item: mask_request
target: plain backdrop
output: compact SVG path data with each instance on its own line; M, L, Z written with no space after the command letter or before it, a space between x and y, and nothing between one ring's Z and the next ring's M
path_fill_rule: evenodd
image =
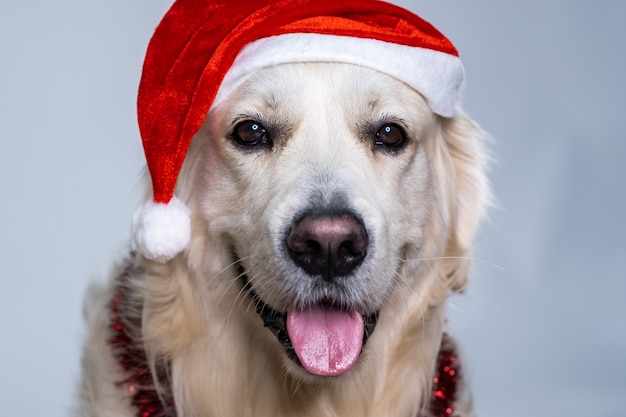
M530 0L519 2L488 0L414 0L400 2L436 25L457 45L466 68L465 108L492 136L490 145L497 163L492 166L491 178L499 204L478 237L474 272L467 293L451 299L449 323L461 340L471 374L478 414L485 417L607 417L626 416L626 311L626 71L626 1ZM75 402L83 336L82 297L89 282L105 280L113 264L127 251L129 218L139 202L143 156L135 118L136 89L147 41L172 0L27 0L19 1L0 0L0 215L2 227L0 235L0 416L68 416Z

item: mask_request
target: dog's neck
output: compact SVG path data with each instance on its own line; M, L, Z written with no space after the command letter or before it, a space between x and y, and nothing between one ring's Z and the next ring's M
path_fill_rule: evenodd
M132 295L123 281L127 276L127 269L118 278L116 288L110 303L110 324L111 334L109 345L123 375L117 385L128 393L133 407L135 407L137 417L176 417L173 397L168 378L169 364L165 362L157 363L156 369L150 369L145 351L141 341L140 321L125 313L128 306L133 304ZM461 382L461 371L455 344L451 337L444 332L436 362L431 395L426 406L421 408L424 412L415 417L455 417L460 415L455 413L458 396L458 388Z

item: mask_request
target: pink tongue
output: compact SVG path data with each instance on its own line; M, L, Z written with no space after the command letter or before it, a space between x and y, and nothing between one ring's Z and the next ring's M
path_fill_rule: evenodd
M333 376L340 375L351 369L358 359L361 351L364 332L364 324L362 316L356 312L346 312L337 309L318 307L305 310L291 310L287 316L287 330L294 349L304 368L311 373L324 376Z

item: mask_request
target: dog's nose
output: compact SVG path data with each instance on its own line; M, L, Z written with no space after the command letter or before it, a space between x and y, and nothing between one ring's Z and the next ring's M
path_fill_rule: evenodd
M336 277L344 276L348 274L361 264L366 255L369 242L367 233L362 222L351 213L333 214L317 214L309 213L298 219L293 225L287 237L288 251L292 260L309 274L315 276L319 275L325 280L329 281Z

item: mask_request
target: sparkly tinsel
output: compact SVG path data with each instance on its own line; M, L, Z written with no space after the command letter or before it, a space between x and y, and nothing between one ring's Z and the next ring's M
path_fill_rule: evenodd
M160 385L158 391L149 367L145 351L140 341L141 316L126 314L133 303L126 282L131 274L132 267L130 265L118 276L116 289L110 303L110 326L113 336L108 340L124 378L118 384L130 395L131 403L137 410L136 417L176 417L167 371L168 367L165 363L158 365L156 371ZM453 340L444 333L437 360L431 400L427 408L429 417L454 417L457 385L460 371Z
M145 351L140 341L141 317L127 314L132 303L126 284L131 272L131 265L127 266L117 279L115 292L110 303L110 327L112 331L112 337L108 340L114 356L117 360L120 372L125 377L118 384L130 395L131 403L137 410L136 417L175 417L171 392L167 375L167 364L157 365L157 379L160 385L158 391L149 367Z
M456 398L457 385L460 375L460 368L454 346L454 343L448 335L444 333L442 339L440 350L437 359L435 375L433 379L433 389L430 404L428 409L431 417L454 417L454 405Z

